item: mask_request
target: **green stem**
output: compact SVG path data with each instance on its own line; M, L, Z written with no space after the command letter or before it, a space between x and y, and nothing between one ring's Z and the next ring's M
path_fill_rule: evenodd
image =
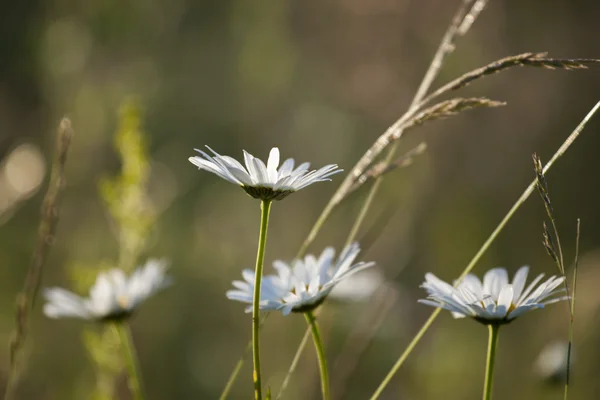
M310 326L313 339L318 358L320 371L322 395L323 400L330 400L331 396L330 395L329 381L327 363L324 346L315 317L312 311L307 311L305 314L305 318Z
M302 352L308 341L309 336L311 330L309 325L304 334L300 344L295 354L292 362L276 397L276 400L280 400L288 385L292 375L296 368L302 354Z
M395 374L405 361L416 346L442 310L439 308L434 310L428 319L423 325L416 335L411 341L405 350L396 362L377 389L371 397L370 400L375 400L379 397L390 382Z
M355 239L361 226L365 219L372 203L375 198L382 183L384 177L378 176L369 191L367 196L360 210L348 236L345 245L347 246L352 243ZM389 165L392 161L398 147L398 140L391 147L384 159L384 164Z
M258 247L255 271L255 276L252 321L252 339L253 361L253 375L255 400L262 400L262 386L260 360L260 338L259 334L260 328L259 307L260 303L261 285L263 270L264 255L266 246L267 234L271 202L270 200L263 200L261 204L261 221Z
M219 400L225 400L228 398L229 394L232 389L235 382L242 368L244 363L251 352L253 342L251 338L248 342L243 354L241 358L239 359L231 373L229 378L220 396L219 395ZM265 323L267 318L270 314L266 312L263 318L262 317L261 326Z
M243 357L239 359L234 368L230 376L222 393L219 398L219 400L226 400L240 371L243 365L247 355L252 348L252 341L250 341L245 349Z
M467 266L463 271L457 281L462 280L475 266L519 208L520 208L534 191L537 183L535 178L525 190L474 256ZM415 347L435 320L439 314L441 309L436 309L430 316L418 332L372 396L370 400L374 400L378 398ZM599 101L588 113L575 129L563 143L544 167L542 172L546 174L554 164L566 151L578 137L587 123L597 111L600 107Z
M115 327L119 336L123 352L125 357L126 367L128 371L128 384L131 392L135 400L143 400L145 397L143 393L141 381L141 374L139 366L139 362L137 356L130 329L127 322L116 322Z
M489 334L487 355L486 369L483 393L482 400L491 400L492 396L493 377L495 360L496 350L498 341L498 337L500 325L496 324L488 324Z
M580 229L580 219L577 219L576 244L574 265L573 278L573 287L571 295L570 306L571 306L570 311L569 338L567 356L566 378L565 382L564 395L563 399L568 400L568 390L570 381L572 349L574 330L575 299L577 284L577 275L579 260ZM566 283L566 276L565 281Z

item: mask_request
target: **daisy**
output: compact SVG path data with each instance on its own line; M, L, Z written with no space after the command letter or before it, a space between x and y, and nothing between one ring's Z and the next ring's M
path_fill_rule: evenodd
M382 273L376 269L369 269L353 275L339 283L331 292L330 297L341 302L366 302L378 289L384 285L384 277Z
M373 262L361 262L353 264L360 251L360 247L356 242L345 248L336 260L333 247L326 248L317 259L314 255L307 255L301 260L295 260L291 264L278 260L272 264L277 271L277 275L264 275L261 288L260 309L266 311L281 310L285 316L292 312L304 312L312 310L322 303L337 283L357 272L374 265ZM233 286L237 289L228 291L226 294L229 299L249 303L253 303L254 279L254 272L250 270L244 270L242 274L245 281L234 281ZM252 307L247 307L246 312L252 311Z
M55 319L69 317L79 318L87 320L117 320L129 316L137 307L142 302L156 292L170 284L170 278L165 276L166 264L165 260L149 260L143 267L139 268L128 278L121 269L113 269L99 274L95 283L90 290L89 298L83 298L71 292L61 288L50 288L44 290L44 296L47 302L44 306L44 312L47 317Z
M485 324L497 324L508 323L526 312L536 309L542 308L546 305L568 299L568 296L556 296L566 290L558 287L564 282L564 277L552 276L544 282L538 285L545 275L541 274L524 290L529 268L523 265L515 274L512 284L509 284L507 271L503 268L495 268L488 271L484 276L483 283L474 274L469 274L461 281L455 287L439 279L431 273L426 274L426 281L420 286L428 292L427 300L419 300L420 303L449 310L455 318L471 317Z
M503 268L493 268L486 273L482 283L474 274L468 274L453 286L439 279L431 273L426 274L426 281L420 286L428 292L428 298L418 302L451 311L455 318L470 317L488 326L489 334L483 392L483 399L488 400L492 399L493 373L500 326L508 323L526 312L536 309L542 308L546 305L568 299L568 296L557 296L566 290L558 287L564 282L564 277L557 277L553 276L540 284L544 275L540 274L530 285L525 288L529 267L523 266L516 272L513 281L509 283L507 271Z
M278 147L272 148L266 165L259 159L244 151L245 167L232 157L220 155L207 146L213 156L208 154L201 150L195 149L201 156L190 157L189 161L200 169L211 172L232 183L242 186L246 193L255 198L268 201L275 200L280 200L292 193L317 182L330 181L330 176L343 171L335 164L325 166L320 169L309 171L310 163L303 163L294 169L295 161L291 158L287 159L279 166L280 156Z
M558 384L564 384L567 379L567 373L568 365L571 364L571 369L573 362L573 354L569 363L568 351L569 353L569 343L565 341L556 341L545 346L540 353L534 364L534 370L538 377L549 383Z

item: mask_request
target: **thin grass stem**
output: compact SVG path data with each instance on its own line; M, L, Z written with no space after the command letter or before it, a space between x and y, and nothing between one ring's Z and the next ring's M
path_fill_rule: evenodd
M307 343L311 333L311 329L310 324L305 331L305 332L298 348L295 354L291 364L276 397L276 400L282 399L282 396L289 384L292 375L296 368L302 354L302 352Z
M31 264L28 270L22 290L17 296L17 303L15 316L16 322L15 330L11 337L9 348L9 362L8 373L4 396L5 400L10 399L19 371L19 358L27 337L29 326L29 313L35 304L48 252L54 243L55 233L59 218L59 204L60 194L66 184L65 169L68 151L73 134L71 122L66 116L60 122L57 133L55 154L50 174L50 181L42 204L40 224L38 230L38 239Z
M243 356L239 359L234 368L218 400L226 400L242 368L247 356L251 352L252 348L252 341L249 341L244 352Z
M573 278L573 285L570 309L569 339L568 345L566 375L564 393L564 400L568 400L568 391L570 380L570 374L572 350L574 331L575 298L576 294L577 277L579 258L580 232L580 219L577 219L576 244L574 265Z
M557 242L557 246L559 254L559 259L560 269L564 277L565 273L565 268L562 248L559 235L554 216L552 214L551 216L551 222L556 240ZM566 284L566 278L565 280L565 286Z
M369 308L363 312L361 318L354 326L333 365L334 376L332 380L332 390L336 399L345 399L345 393L348 389L348 382L359 363L362 356L365 352L381 326L386 320L390 311L392 310L398 299L398 294L396 289L392 286L385 286L380 291L380 293L369 301Z
M240 372L247 357L251 354L253 341L250 339L247 344L242 356L238 361L232 371L220 396L219 395L219 400L225 400L227 399ZM270 314L271 313L265 313L264 317L262 318L261 327L265 322Z

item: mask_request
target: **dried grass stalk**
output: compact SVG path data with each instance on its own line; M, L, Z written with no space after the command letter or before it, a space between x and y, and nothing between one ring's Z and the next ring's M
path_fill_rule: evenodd
M48 252L54 241L56 228L59 218L58 205L60 193L65 185L65 166L67 158L67 154L73 134L71 123L68 118L63 118L59 125L57 136L55 156L52 166L49 185L41 209L41 219L38 232L38 241L34 252L33 259L27 274L22 291L17 295L16 308L16 326L10 342L10 364L5 395L5 399L9 398L13 386L17 377L18 369L18 358L27 337L30 311L33 307L38 293L42 275Z
M506 102L492 100L484 97L476 97L474 98L456 98L449 100L443 101L422 111L413 117L404 125L404 129L408 129L428 121L444 118L455 115L463 111L481 107L497 107L506 105ZM394 139L397 137L393 136L391 137Z
M445 93L465 87L475 80L489 75L497 73L509 68L520 66L526 66L566 70L586 69L588 64L600 63L600 60L583 58L571 59L550 58L546 57L547 53L532 53L530 52L504 58L493 62L482 67L469 72L450 82L444 85L425 98L420 104L423 105Z

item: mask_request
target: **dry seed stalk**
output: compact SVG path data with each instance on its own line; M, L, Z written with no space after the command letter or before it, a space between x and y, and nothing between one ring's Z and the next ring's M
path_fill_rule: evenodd
M41 218L38 233L38 241L34 253L32 262L27 273L23 288L17 296L16 304L16 326L10 341L10 363L4 398L9 398L18 373L18 358L27 337L30 311L33 307L38 293L42 275L48 252L54 241L56 228L59 218L59 213L58 209L60 193L64 187L66 181L64 172L67 158L67 154L73 134L70 120L65 117L60 122L57 134L55 158L52 165L49 185L41 209Z

